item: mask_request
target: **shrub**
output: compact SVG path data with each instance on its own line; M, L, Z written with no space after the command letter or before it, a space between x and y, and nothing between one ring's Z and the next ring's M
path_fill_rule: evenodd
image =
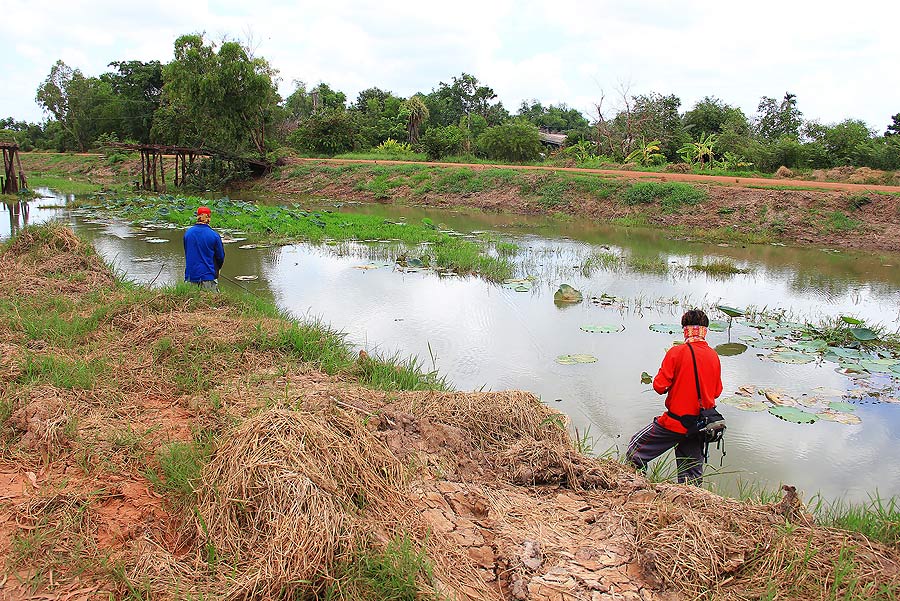
M309 152L333 155L353 150L358 128L356 120L350 112L339 110L333 110L316 113L303 120L295 131L288 135L287 140L289 145L302 152Z
M780 178L790 178L794 176L793 171L786 166L782 165L776 170L775 175Z
M542 150L539 132L536 126L526 121L518 120L487 129L477 140L478 149L488 158L519 162L533 161L539 159Z
M409 144L399 142L391 138L390 137L373 149L374 154L391 155L395 155L412 154L412 150Z
M458 126L450 125L443 127L430 127L425 133L421 140L424 149L430 159L437 159L447 156L460 153L462 149L464 134Z

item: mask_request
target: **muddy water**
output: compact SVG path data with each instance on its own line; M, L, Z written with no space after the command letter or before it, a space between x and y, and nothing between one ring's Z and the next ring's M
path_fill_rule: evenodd
M900 326L900 257L771 246L728 247L673 240L666 233L605 227L583 221L565 221L483 213L475 210L444 211L348 204L337 210L377 213L411 222L427 217L459 232L490 231L521 246L515 258L521 274L538 278L529 291L517 291L474 278L440 277L430 271L406 272L376 259L378 249L367 245L313 246L303 244L281 247L239 249L252 239L227 244L222 286L239 286L269 297L296 316L317 316L350 334L350 341L367 350L418 355L429 369L433 364L458 390L525 388L570 416L573 425L592 442L596 453L625 448L630 435L662 411L662 398L640 382L641 371L655 373L664 354L677 336L650 331L649 324L677 322L686 304L770 307L786 310L795 320L849 314L896 329ZM724 468L708 479L727 492L735 492L742 480L774 487L783 482L832 498L863 500L877 489L882 496L900 494L900 462L896 461L900 432L900 404L877 402L865 392L849 398L862 422L853 426L821 420L813 424L787 423L765 412L747 412L721 405L729 424ZM183 278L182 231L151 225L141 229L103 215L48 206L65 204L61 197L30 202L29 222L62 218L89 239L108 260L136 281L169 284ZM772 389L791 396L831 395L898 384L885 375L858 382L836 372L834 363L782 364L764 359L768 351L752 347L740 355L721 357L726 397L742 386ZM649 273L627 268L585 270L585 261L593 254L605 252L639 257L642 262L666 265L666 273ZM728 258L750 272L724 278L697 273L686 266L714 258ZM585 303L557 308L552 294L563 281L584 292ZM710 332L709 341L715 345L757 333L737 319L730 332ZM556 356L575 353L593 354L598 362L580 365L558 365ZM7 210L9 217L0 221L0 237L7 237L24 215ZM613 334L587 333L579 328L588 325L615 325L625 329ZM604 293L622 299L609 307L588 301ZM709 462L718 468L723 454L712 448Z

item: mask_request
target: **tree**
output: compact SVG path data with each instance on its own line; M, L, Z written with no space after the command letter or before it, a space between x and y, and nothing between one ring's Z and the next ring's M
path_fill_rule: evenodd
M429 111L421 95L415 94L405 101L403 107L404 113L407 117L407 124L408 140L410 144L414 144L418 142L420 131L422 126L429 117Z
M565 103L544 107L537 99L530 102L522 101L518 112L518 116L526 119L540 128L567 133L571 131L581 132L589 127L589 122L578 110L569 108Z
M288 143L293 147L302 151L333 155L349 151L354 149L359 129L356 113L343 110L332 109L318 111L301 121L298 128L287 137Z
M887 128L884 135L886 137L900 134L900 112L892 116L892 122Z
M113 62L108 65L116 70L99 76L101 80L110 84L119 106L118 122L114 126L121 139L131 139L143 143L150 143L154 114L160 105L163 87L162 66L159 61L144 62L135 60Z
M433 126L428 128L422 138L422 144L428 156L432 160L459 153L462 148L464 137L463 131L457 125L450 125L446 126Z
M803 122L801 113L797 107L797 100L794 94L786 92L781 102L769 97L762 97L757 108L758 113L756 121L756 133L764 141L773 142L785 137L797 140L799 136L800 128Z
M168 110L183 116L186 122L181 134L187 143L239 151L248 147L259 154L265 154L267 131L277 115L280 98L277 92L277 72L262 57L253 57L249 51L238 42L226 41L219 45L205 42L201 34L180 36L176 41L173 61L163 68L164 84L164 99Z
M473 113L481 115L491 125L498 124L509 115L500 103L492 104L491 101L497 97L493 89L487 86L481 85L477 78L467 73L462 73L460 77L453 77L451 85L440 81L438 88L425 97L425 102L430 112L432 123L436 125L446 125L457 124L465 116Z

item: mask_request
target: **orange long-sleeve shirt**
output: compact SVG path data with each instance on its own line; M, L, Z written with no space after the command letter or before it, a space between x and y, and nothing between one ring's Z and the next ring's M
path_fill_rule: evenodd
M673 347L666 353L659 370L653 381L653 387L658 394L667 394L665 403L667 410L677 415L699 415L699 410L693 365L690 350L685 343ZM696 357L702 403L704 409L715 407L715 399L722 393L721 366L718 354L705 342L690 342ZM688 432L681 423L664 413L657 420L660 425L674 432L683 433Z

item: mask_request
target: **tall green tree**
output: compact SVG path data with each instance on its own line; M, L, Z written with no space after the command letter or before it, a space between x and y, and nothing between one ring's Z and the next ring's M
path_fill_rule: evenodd
M278 112L280 98L277 91L277 73L264 58L252 56L239 42L207 43L201 34L180 36L176 41L173 61L163 68L165 111L170 119L182 119L177 134L184 142L233 151L249 150L259 154L267 152L266 140Z
M884 135L887 137L900 134L900 112L892 116L892 123L888 125Z
M589 122L580 111L570 108L564 103L544 107L539 101L533 99L529 102L523 100L518 111L518 116L526 119L540 128L563 132L582 131L589 127Z
M130 139L143 143L149 143L154 115L160 104L163 87L162 66L159 61L144 62L136 60L112 62L108 65L116 70L101 75L100 79L110 85L119 106L118 122L115 126L116 132L121 139Z
M491 87L484 85L473 75L464 72L458 77L452 77L452 83L439 82L438 88L424 98L430 113L432 124L442 126L459 124L463 117L472 114L478 114L485 118L489 125L496 125L508 119L508 113L499 102L492 102L498 97Z
M418 142L421 129L423 125L429 116L429 111L421 95L417 94L412 96L404 102L403 110L407 120L408 143L413 144Z
M756 123L756 133L764 141L773 142L785 137L797 140L803 123L802 114L798 108L796 95L787 91L780 102L773 98L763 96L758 105Z

